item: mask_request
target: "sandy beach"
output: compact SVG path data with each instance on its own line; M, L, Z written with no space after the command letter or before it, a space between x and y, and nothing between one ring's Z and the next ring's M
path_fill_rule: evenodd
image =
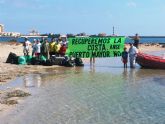
M12 79L13 79L17 76L19 76L30 73L37 73L41 72L46 68L52 68L52 66L51 67L40 66L28 65L18 65L5 63L8 56L10 52L12 52L19 56L23 55L23 47L21 43L11 42L7 42L3 43L0 43L0 50L1 48L0 57L0 84L7 82ZM155 44L140 44L140 48L139 51L144 52L162 51L165 51L165 47L164 49L163 45ZM127 50L129 49L129 44L126 44ZM83 59L83 61L90 61L87 59ZM53 66L54 67L59 67L57 66Z
M6 60L10 52L12 52L19 56L23 55L23 48L21 43L11 42L6 42L4 43L0 43L0 48L1 52L0 53L0 85L2 85L10 81L15 79L16 77L26 75L24 74L35 73L41 73L45 70L43 69L52 68L56 68L59 66L53 66L49 67L43 66L23 65L18 65L7 63L6 64ZM0 92L0 113L3 113L11 109L8 109L14 107L11 105L13 105L17 104L19 100L21 100L22 97L24 97L24 95L19 95L21 94L25 94L27 93L26 89L19 89L9 88L9 89L1 91ZM10 93L16 95L12 97L8 97L8 95L6 95Z
M48 67L43 66L25 65L17 65L5 63L8 56L10 52L16 53L18 56L23 55L23 49L22 44L14 42L7 42L5 43L0 43L0 51L1 49L0 56L0 85L2 85L10 81L15 79L16 77L26 75L24 74L36 73L40 73L44 72L44 69L49 68L58 68L58 66L54 66ZM14 107L14 105L19 103L18 100L19 102L22 98L23 97L30 95L25 89L15 89L11 88L5 91L0 91L0 113L3 114L8 111L10 110L10 108ZM141 44L140 47L140 51L143 52L163 51L165 51L165 47L164 49L163 45L155 44ZM88 59L83 59L83 61L87 62L90 60ZM129 46L127 43L126 47L129 48Z

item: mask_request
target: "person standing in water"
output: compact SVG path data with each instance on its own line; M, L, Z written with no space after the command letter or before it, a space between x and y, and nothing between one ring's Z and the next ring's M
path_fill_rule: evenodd
M134 44L130 43L130 47L128 52L129 54L130 64L130 68L135 68L135 64L136 58L138 51L136 47L132 45Z
M90 57L90 64L94 63L93 64L95 63L95 58L94 57Z
M124 46L124 51L122 53L122 61L124 65L124 68L127 68L128 56L127 48L125 47Z

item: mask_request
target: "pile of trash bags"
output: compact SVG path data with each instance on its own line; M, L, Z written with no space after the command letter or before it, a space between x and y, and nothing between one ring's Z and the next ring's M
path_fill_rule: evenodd
M16 64L23 65L42 65L46 66L59 65L69 67L80 66L84 66L83 62L81 58L73 58L75 59L70 58L67 56L61 57L57 57L54 55L49 58L51 59L45 59L47 58L42 55L38 58L39 57L25 56L18 56L14 53L10 52L6 61L6 63Z

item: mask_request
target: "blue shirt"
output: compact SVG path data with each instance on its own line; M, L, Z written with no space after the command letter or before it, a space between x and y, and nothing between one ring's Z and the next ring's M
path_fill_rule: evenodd
M128 52L127 51L123 51L122 53L122 57L123 59L127 59L128 57Z

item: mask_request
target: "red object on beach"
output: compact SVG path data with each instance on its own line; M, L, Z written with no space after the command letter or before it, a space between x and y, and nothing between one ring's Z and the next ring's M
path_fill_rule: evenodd
M163 58L158 56L150 55L143 53L138 53L136 62L141 66L145 68L149 68L160 69L165 69L165 59L163 59Z

